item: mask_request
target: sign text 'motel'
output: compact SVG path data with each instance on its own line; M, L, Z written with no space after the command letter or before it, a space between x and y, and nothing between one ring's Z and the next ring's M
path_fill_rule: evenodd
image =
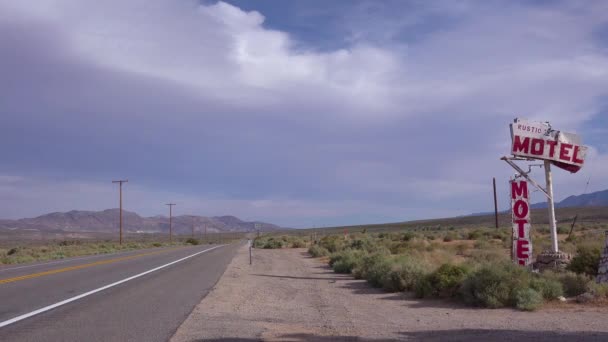
M513 246L512 244L514 261L521 265L527 265L531 263L532 251L532 245L530 237L530 213L528 183L524 180L513 180L510 182L511 188L512 212Z
M511 152L514 156L528 158L547 160L551 161L554 165L572 172L577 172L583 166L587 150L587 147L582 145L579 137L575 134L557 131L552 130L548 123L534 122L518 119L511 124L512 144Z

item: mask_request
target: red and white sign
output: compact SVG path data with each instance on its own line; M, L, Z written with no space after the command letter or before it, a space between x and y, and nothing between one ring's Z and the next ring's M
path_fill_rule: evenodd
M562 168L574 173L582 168L586 155L587 147L582 145L581 141L578 135L554 130L546 123L529 121L517 119L511 124L512 144L511 153L515 156L529 158L548 160L558 167Z
M529 265L532 261L532 242L530 236L530 201L527 181L523 180L514 180L509 182L511 187L512 211L513 247L513 255L514 261L521 265Z

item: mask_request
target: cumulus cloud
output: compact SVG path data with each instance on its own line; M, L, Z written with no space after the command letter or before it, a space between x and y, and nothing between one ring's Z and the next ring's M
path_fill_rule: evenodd
M341 40L320 49L312 38L301 42L295 32L275 26L270 13L242 9L227 2L169 1L89 1L43 0L35 2L16 1L0 3L1 72L8 82L0 86L7 99L0 106L5 123L0 130L0 151L7 159L0 172L33 179L76 180L90 185L117 174L135 177L151 198L159 198L153 188L197 205L255 216L263 212L267 220L280 219L288 226L290 214L299 225L331 217L337 223L447 215L486 210L492 176L497 177L503 193L511 170L497 159L508 152L508 124L515 116L552 121L557 128L583 133L602 112L608 87L608 53L596 34L607 24L605 3L534 5L517 2L451 2L416 3L361 1L337 9L341 13L323 26L332 37L343 35ZM566 195L580 191L579 183L589 174L598 175L607 167L602 149L593 147L585 170L578 175L557 174L556 193ZM601 176L593 176L592 190L608 186ZM19 213L38 212L48 209L41 203ZM73 202L67 198L55 202L69 210ZM92 207L105 205L85 195ZM312 14L304 20L327 20ZM156 213L142 205L143 214ZM40 193L52 190L41 184Z

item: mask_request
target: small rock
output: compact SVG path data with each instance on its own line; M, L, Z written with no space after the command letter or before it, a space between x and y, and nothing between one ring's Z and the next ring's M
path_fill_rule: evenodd
M565 302L567 301L565 297L563 296L559 296L557 299L561 302Z
M576 297L576 302L581 303L586 303L590 302L595 299L594 295L588 292L586 292Z

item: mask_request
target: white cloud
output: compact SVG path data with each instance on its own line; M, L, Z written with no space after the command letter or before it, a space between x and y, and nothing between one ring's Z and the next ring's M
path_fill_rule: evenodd
M399 201L410 193L418 193L419 198L440 203L446 213L463 202L477 206L484 201L470 199L487 190L486 177L508 178L511 171L497 159L508 152L508 123L515 116L551 121L562 130L576 131L599 113L608 89L608 53L595 42L594 32L607 23L608 3L590 2L583 5L575 3L536 7L510 3L504 6L452 1L432 3L420 10L398 14L385 22L380 18L364 22L359 15L347 40L351 45L321 52L314 46L296 45L290 33L266 28L264 13L245 11L223 2L203 6L196 1L91 1L42 0L3 2L0 8L17 17L44 21L56 28L70 47L73 58L135 75L141 75L183 87L201 96L219 99L222 106L245 108L250 115L275 115L295 120L304 117L318 122L319 130L340 131L346 126L355 127L354 133L370 127L392 129L394 124L403 128L433 117L442 127L440 133L429 130L410 132L395 140L382 140L383 130L379 129L375 152L360 145L376 143L368 137L362 144L357 136L327 139L322 146L362 147L358 157L353 150L345 158L329 151L320 151L319 164L310 168L334 167L323 174L343 187L345 194L342 201L304 200L279 194L258 200L216 199L182 196L183 203L247 216L267 216L287 221L288 217L353 215L363 211L394 215L405 210L401 205L353 200L348 189L356 189L362 196L374 194L398 195ZM69 183L66 193L44 182L42 193L62 193L61 207L80 206L79 193L85 190L112 198L105 186ZM429 13L435 18L447 15L458 17L448 28L433 29L418 40L394 42L401 31L439 24L420 20ZM430 163L426 157L428 145L412 149L407 156L401 155L400 146L415 145L423 138L433 134L440 134L441 148L433 151L440 162ZM166 197L180 198L179 193L151 193L130 184L130 196L137 196L140 208L157 206L156 201ZM592 149L586 168L605 185L602 174L608 165L605 156ZM455 140L472 139L476 129L495 130L499 126L505 129L481 135L475 143L487 147L473 152L462 150ZM575 191L585 174L557 176L558 187ZM33 186L27 198L46 210L52 208L37 198ZM89 209L112 204L87 197ZM451 129L464 127L463 122L471 124L471 131Z

